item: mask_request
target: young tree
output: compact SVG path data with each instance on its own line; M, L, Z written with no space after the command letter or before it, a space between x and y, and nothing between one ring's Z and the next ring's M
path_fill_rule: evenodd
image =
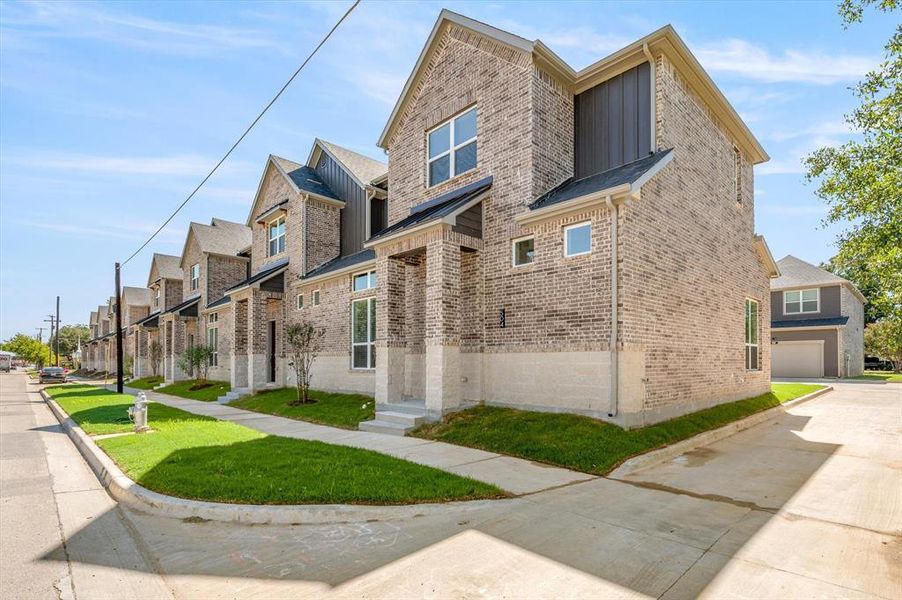
M865 350L867 354L886 360L892 361L895 371L902 371L902 319L885 319L878 322L867 325L864 332L864 340Z
M153 376L157 376L162 359L162 346L158 341L154 340L150 344L148 349L151 368Z
M183 370L199 375L198 379L204 383L207 379L207 370L210 358L213 352L212 348L205 346L189 346L182 354L179 358L178 365Z
M294 405L305 404L309 402L309 392L311 369L320 349L325 330L321 328L317 328L305 320L287 326L286 330L286 342L290 359L289 365L294 371L296 378L297 399L290 404Z
M808 181L818 181L817 195L827 203L829 210L824 224L847 221L851 226L839 236L839 254L831 261L845 268L855 264L866 264L868 281L878 289L876 311L902 319L902 246L899 242L902 237L902 24L885 46L885 60L852 90L861 103L845 120L859 136L837 147L820 148L806 159ZM871 6L887 14L897 8L897 0L842 0L839 11L846 27L861 20L866 7Z

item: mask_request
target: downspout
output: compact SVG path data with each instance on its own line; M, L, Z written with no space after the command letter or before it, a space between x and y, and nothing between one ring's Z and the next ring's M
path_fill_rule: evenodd
M302 254L302 267L301 276L305 275L308 271L307 267L308 263L308 213L309 195L305 193L302 197L303 213L303 231Z
M611 218L611 229L610 233L611 239L611 295L610 299L611 307L611 335L609 347L610 351L610 401L608 417L617 417L618 411L619 365L618 344L618 232L619 209L617 205L610 196L606 196L605 201L610 210Z

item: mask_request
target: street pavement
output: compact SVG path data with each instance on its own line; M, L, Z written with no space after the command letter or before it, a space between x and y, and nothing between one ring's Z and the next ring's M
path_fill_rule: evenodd
M161 518L117 507L100 489L35 393L26 393L23 375L0 376L2 500L1 596L15 598L59 597L58 589L79 598L122 598L140 591L143 598L375 598L570 597L902 598L902 385L834 383L837 390L791 409L787 414L726 439L629 476L625 482L599 478L474 508L450 505L447 512L387 521L281 526L193 522Z

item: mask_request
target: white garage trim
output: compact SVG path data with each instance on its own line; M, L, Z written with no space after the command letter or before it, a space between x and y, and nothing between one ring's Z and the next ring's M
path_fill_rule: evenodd
M810 345L818 345L818 353L819 375L816 377L824 377L825 366L824 363L824 352L825 340L794 340L790 341L779 341L773 346L787 346ZM771 350L771 370L773 374L774 358L774 347ZM785 377L792 377L796 376L803 377L807 377L804 375L778 375Z

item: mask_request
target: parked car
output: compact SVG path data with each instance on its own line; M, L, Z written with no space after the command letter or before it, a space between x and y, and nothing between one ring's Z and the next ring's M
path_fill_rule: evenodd
M864 370L892 371L894 367L892 361L884 360L877 357L869 356L866 355L864 362Z
M45 367L40 372L39 379L39 383L67 383L67 374L65 369L61 367Z

